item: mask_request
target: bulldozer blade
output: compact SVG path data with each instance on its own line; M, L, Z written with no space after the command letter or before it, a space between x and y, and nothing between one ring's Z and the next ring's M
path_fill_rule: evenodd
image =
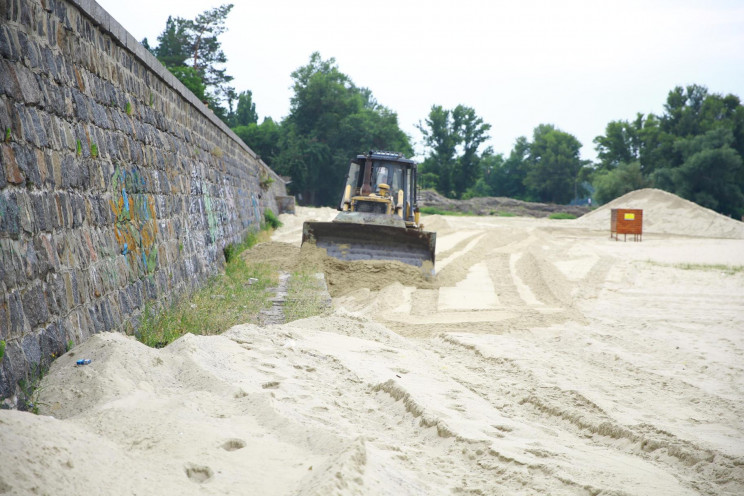
M309 241L326 250L328 256L346 261L363 260L394 260L420 267L429 262L433 270L435 255L436 233L390 226L336 222L304 222L302 243Z

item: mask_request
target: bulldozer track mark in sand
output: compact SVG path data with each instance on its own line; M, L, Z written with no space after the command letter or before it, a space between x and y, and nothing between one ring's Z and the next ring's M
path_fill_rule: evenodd
M455 335L441 334L431 347L442 351L442 344L447 345L446 352L439 354L453 379L513 418L522 418L550 425L562 424L562 429L572 432L576 437L573 443L586 443L606 449L644 458L677 473L676 478L689 487L707 494L719 494L727 483L742 479L744 475L744 458L731 456L698 446L653 426L644 424L626 426L618 423L600 407L577 391L541 385L540 380L514 360L484 355L476 346L460 341ZM698 480L685 473L692 467L696 474L705 474L707 480L715 472L719 484ZM475 376L465 372L479 369L483 372ZM512 391L532 391L526 397ZM484 381L485 377L499 378L495 381Z

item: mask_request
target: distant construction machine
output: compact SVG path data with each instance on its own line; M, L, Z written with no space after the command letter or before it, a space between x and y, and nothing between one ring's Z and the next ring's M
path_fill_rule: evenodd
M436 233L423 231L417 201L417 164L398 153L378 151L371 151L365 155L359 155L351 161L344 191L339 207L340 212L332 222L304 222L302 243L313 242L320 248L324 248L329 256L342 260L395 260L412 265L427 268L433 273L435 255Z

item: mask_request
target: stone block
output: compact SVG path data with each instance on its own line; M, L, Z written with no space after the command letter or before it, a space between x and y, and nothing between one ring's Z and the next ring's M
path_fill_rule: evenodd
M19 81L18 80L15 69L17 64L10 61L0 59L0 92L8 96L12 101L21 101L23 97Z
M16 286L18 281L23 275L19 275L20 267L20 263L15 248L16 242L6 239L0 239L0 281L4 286L4 288L12 288ZM4 292L4 301L7 301L6 295Z
M13 48L13 41L11 33L10 28L4 25L0 25L0 55L3 59L14 60L16 59Z
M22 296L23 312L28 320L29 325L33 328L40 324L47 322L50 317L46 300L41 284L36 284L26 289Z
M2 290L2 295L0 298L0 341L7 341L10 337L10 317L8 304L7 297L4 285L0 282L0 290Z
M39 343L38 334L33 332L24 336L21 342L21 346L26 359L28 363L38 365L41 361L41 348Z
M7 342L4 359L0 364L0 398L6 398L15 394L18 381L24 378L27 372L27 363L24 358L23 351L20 345L16 340Z
M23 304L20 293L16 290L14 290L7 295L7 301L10 320L10 325L9 334L11 339L13 339L21 336L28 327L25 317Z
M48 210L48 205L43 195L36 194L30 196L36 222L36 226L38 230L43 231L51 230L53 223L50 218L50 214Z
M39 342L41 350L41 362L44 367L48 367L52 360L60 356L66 352L66 341L64 331L59 324L55 322L46 327L39 335Z
M31 108L29 111L29 117L34 130L34 133L36 137L35 145L40 148L45 148L49 145L49 141L45 127L42 123L42 117L39 112L35 109Z
M62 315L71 309L70 308L66 295L66 289L64 276L57 273L50 273L47 278L47 301L54 299L54 305L58 310L55 315Z
M75 114L78 119L83 122L88 122L90 119L90 111L89 111L87 98L78 89L72 89L72 97L74 102Z

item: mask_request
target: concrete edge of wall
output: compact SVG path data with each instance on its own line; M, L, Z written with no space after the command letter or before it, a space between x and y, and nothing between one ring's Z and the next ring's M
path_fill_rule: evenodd
M248 153L260 164L262 168L276 180L287 183L274 171L218 117L187 88L164 66L114 18L94 0L67 0L75 5L94 23L110 34L117 43L126 48L141 62L169 86L181 95L187 101Z

